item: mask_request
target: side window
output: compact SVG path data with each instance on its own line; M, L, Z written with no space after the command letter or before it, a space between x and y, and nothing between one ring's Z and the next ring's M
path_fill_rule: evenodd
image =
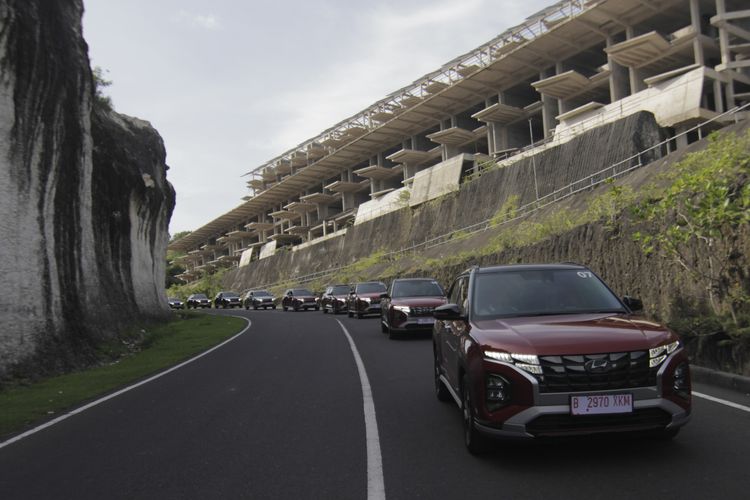
M462 304L461 295L462 281L465 279L462 277L458 277L454 282L450 290L449 295L449 302L461 306Z
M467 276L465 276L460 278L458 285L457 298L458 299L455 303L460 307L462 314L467 314L468 310L468 284L469 280Z

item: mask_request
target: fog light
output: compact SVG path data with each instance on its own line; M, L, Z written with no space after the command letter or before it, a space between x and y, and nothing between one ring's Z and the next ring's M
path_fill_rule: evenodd
M673 387L676 393L682 397L687 398L691 389L690 380L690 374L688 362L683 362L674 370L674 380Z
M494 374L488 374L486 381L486 400L487 406L490 411L494 411L506 405L510 400L510 384L504 377Z

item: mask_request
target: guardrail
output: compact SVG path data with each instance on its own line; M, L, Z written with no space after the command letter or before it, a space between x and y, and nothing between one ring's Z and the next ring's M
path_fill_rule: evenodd
M421 248L432 248L449 242L459 232L464 237L513 222L576 194L585 191L637 169L643 166L642 157L657 150L666 156L671 153L677 140L684 136L697 132L699 140L703 138L703 129L714 122L733 116L735 121L739 121L739 113L750 108L750 102L741 106L737 106L697 125L594 173L572 182L513 210L501 221L494 220L494 217L456 229L438 236L427 239L414 245L384 253L385 259L412 252ZM304 275L293 276L273 283L263 285L262 288L277 286L286 283L308 283L317 279L324 278L354 266L356 262L351 264Z

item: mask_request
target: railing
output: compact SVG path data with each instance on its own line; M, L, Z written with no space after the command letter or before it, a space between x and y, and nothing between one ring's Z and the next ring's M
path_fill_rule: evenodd
M679 139L693 133L697 133L699 139L703 138L703 129L714 122L733 116L736 123L739 119L739 113L750 108L750 101L718 115L605 168L568 184L513 210L501 221L490 218L425 240L407 247L385 253L383 258L392 258L398 255L409 253L421 248L428 249L447 243L459 232L464 237L513 222L576 194L593 188L643 166L642 158L650 153L657 151L667 154L672 152L674 143ZM272 283L263 285L262 288L271 287L290 282L302 284L332 275L355 265L354 263L305 275L294 276Z

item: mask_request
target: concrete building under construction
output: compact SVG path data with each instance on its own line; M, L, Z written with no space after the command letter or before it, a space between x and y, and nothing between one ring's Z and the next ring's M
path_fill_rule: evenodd
M526 21L383 99L307 141L283 153L247 174L250 193L239 206L171 244L171 249L187 252L181 259L187 270L181 277L188 282L217 267L242 265L269 256L282 246L300 248L344 234L349 226L359 224L405 206L414 207L458 189L464 176L489 164L502 166L566 142L591 129L643 111L651 112L659 125L677 134L711 118L716 129L729 122L722 114L750 100L750 9L747 0L564 0L528 17ZM693 140L690 134L679 137L678 148Z

